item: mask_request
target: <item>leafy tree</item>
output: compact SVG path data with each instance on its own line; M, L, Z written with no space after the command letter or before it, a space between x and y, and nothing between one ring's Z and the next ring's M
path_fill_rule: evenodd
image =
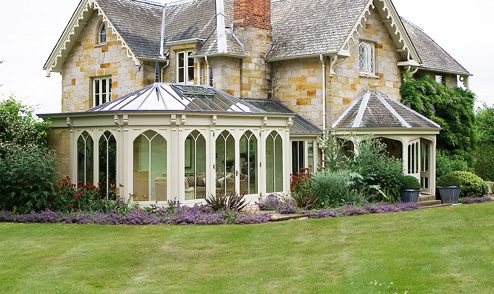
M484 102L483 105L477 109L476 114L476 127L479 138L479 143L494 143L494 106L490 107Z
M17 210L24 212L33 209L38 210L46 209L49 204L49 200L53 195L53 180L56 174L55 169L55 156L47 150L47 140L46 133L49 127L48 123L38 121L35 117L33 108L23 105L10 96L7 100L0 102L0 209Z
M474 159L472 154L475 149L477 140L475 125L475 115L474 110L475 94L469 90L460 88L451 89L445 85L436 82L427 75L422 76L420 79L414 79L409 75L405 75L403 84L401 88L402 102L409 107L440 125L443 128L438 136L438 149L443 150L449 154L457 154L463 157L472 165Z

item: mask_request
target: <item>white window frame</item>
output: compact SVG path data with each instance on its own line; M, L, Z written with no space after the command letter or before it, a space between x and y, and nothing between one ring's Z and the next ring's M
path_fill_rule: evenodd
M375 58L375 44L371 42L363 41L362 40L359 44L359 67L360 73L370 75L375 75L375 69L376 65Z
M110 75L109 77L93 78L93 107L97 106L110 101L112 100L112 78ZM106 89L102 89L104 84L106 84ZM105 99L103 99L103 94L104 96Z
M194 58L189 56L193 53L189 50L184 50L186 51L180 51L176 52L176 82L178 83L189 84L194 84L195 73L194 64ZM180 61L180 60L180 56L183 56L183 61L184 59L183 66ZM192 70L192 79L190 79L189 71ZM181 74L179 69L183 69L183 73Z
M107 27L105 23L104 22L100 22L102 23L98 26L97 37L97 43L100 44L106 44L107 40L107 36L106 35L107 31ZM104 28L104 41L102 37L103 36L102 32Z

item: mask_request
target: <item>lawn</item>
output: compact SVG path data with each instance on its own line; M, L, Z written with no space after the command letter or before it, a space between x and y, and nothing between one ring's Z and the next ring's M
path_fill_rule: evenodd
M494 267L494 203L482 203L405 212L255 225L191 226L118 226L31 224L14 224L0 223L0 292L5 293L405 293L476 293L494 293L492 274Z

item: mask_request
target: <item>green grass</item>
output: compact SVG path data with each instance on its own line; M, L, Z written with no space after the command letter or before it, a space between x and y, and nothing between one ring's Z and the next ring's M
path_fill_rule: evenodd
M0 292L7 293L396 293L450 293L494 293L492 274L494 267L494 202L397 213L255 225L205 226L123 226L12 224L0 223Z

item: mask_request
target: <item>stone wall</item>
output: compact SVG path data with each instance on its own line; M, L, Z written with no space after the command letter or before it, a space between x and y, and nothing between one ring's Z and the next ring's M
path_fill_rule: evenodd
M314 124L322 128L322 101L323 97L322 72L322 65L319 58L306 58L304 59L297 59L281 61L273 63L273 72L274 76L273 87L274 99L281 101L286 106ZM329 77L329 65L326 66L327 77Z
M329 60L326 59L326 126L329 127L331 123L356 96L361 91L367 89L374 89L383 92L394 99L400 100L401 74L400 69L397 65L400 57L387 29L383 24L377 11L373 10L363 28L359 28L359 34L355 41L350 41L350 57L335 70L336 74L330 77ZM274 81L273 86L274 98L279 100L284 104L317 126L322 127L322 104L323 90L322 66L319 58L308 58L292 60L273 62ZM359 39L375 43L375 76L361 75L359 68Z
M54 150L57 158L56 167L57 172L63 177L69 175L70 175L70 149L69 151L70 143L70 133L69 128L51 128L47 135L47 142L50 149Z
M343 110L362 90L373 89L383 92L391 98L397 100L401 100L400 92L401 82L401 71L397 64L401 59L387 29L384 25L378 12L374 9L368 19L359 30L359 34L354 41L350 41L350 56L340 67L336 68L336 74L329 80L328 87L327 107L328 111L328 123L335 119ZM359 66L359 45L360 41L367 41L375 43L375 76L360 75Z
M93 107L92 88L92 79L100 77L112 77L112 97L113 99L153 83L155 79L155 68L153 62L146 62L140 66L135 65L134 61L127 56L126 50L112 33L111 29L107 29L107 42L102 44L97 44L98 36L98 31L102 18L94 11L64 63L62 71L62 112L75 112L84 111Z

